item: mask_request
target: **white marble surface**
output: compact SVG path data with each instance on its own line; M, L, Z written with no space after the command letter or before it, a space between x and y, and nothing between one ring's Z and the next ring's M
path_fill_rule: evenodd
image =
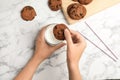
M47 5L47 0L0 0L0 80L12 80L16 75L25 65L31 57L34 51L34 42L37 34L40 29L45 25L52 23L66 23L62 14L61 11L54 12L49 9ZM92 27L106 43L116 54L119 58L120 56L119 52L120 50L120 4L114 6L99 13L93 16L92 16L85 20L70 26L69 27L74 30L76 30L82 33L106 51L108 52L107 50L87 27L84 23L84 21L87 21L89 25L93 26ZM120 79L120 60L117 60L117 62L114 62L95 47L90 43L88 41L87 47L81 59L80 64L80 69L83 79L84 80L92 80L111 79ZM48 59L41 64L35 74L33 80L68 80L68 74L66 62L66 47L63 47L57 51ZM27 5L30 5L34 7L37 13L37 14L36 18L32 21L28 21L28 22L22 20L20 16L20 12L22 8Z

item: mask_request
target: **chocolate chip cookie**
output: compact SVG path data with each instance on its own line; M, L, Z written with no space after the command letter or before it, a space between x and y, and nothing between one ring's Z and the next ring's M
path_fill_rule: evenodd
M79 1L77 0L71 0L77 2Z
M51 10L56 11L61 9L62 1L63 0L48 0L48 5Z
M58 24L54 27L53 31L55 38L59 40L65 40L64 31L67 27L65 24Z
M21 14L22 19L27 20L25 21L30 21L34 19L36 15L36 13L33 7L29 6L26 6L22 9Z
M78 0L79 3L86 5L92 2L92 0Z
M72 3L74 4L70 4L67 8L67 12L70 17L71 18L75 20L79 20L83 18L85 17L83 16L85 16L87 11L85 7L82 5L78 3Z

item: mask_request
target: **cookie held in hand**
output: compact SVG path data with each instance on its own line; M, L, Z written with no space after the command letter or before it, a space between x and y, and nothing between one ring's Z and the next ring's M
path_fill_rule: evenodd
M85 7L82 5L78 3L72 3L74 4L70 4L67 9L67 12L70 17L71 18L75 20L79 20L83 18L85 17L83 16L85 16L87 11Z
M22 10L21 12L21 16L23 20L30 21L34 19L36 15L36 13L33 7L29 6L25 6Z
M66 25L64 24L58 24L54 27L53 31L55 38L59 40L65 40L64 31L66 28L68 29Z

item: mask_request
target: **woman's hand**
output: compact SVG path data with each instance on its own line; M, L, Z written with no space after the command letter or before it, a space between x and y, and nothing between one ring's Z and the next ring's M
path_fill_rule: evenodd
M61 43L55 46L51 46L46 43L45 38L44 39L46 27L45 27L43 28L42 28L37 37L36 42L35 54L33 55L37 55L39 59L43 61L44 60L50 56L54 51L60 48L65 45L65 43Z
M65 36L67 43L67 59L68 63L78 63L81 56L86 46L86 44L85 39L81 36L79 32L74 31L70 30L72 31L68 31L66 28L65 32Z
M85 39L81 36L79 32L73 31L68 31L68 29L66 29L65 32L65 36L67 43L67 60L68 68L69 76L69 80L82 80L82 78L80 74L79 67L79 61L86 46L86 44Z

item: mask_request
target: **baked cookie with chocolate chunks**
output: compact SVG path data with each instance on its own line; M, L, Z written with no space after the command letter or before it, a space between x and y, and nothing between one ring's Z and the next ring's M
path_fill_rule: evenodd
M79 1L77 0L71 0L77 2Z
M21 11L21 16L23 20L30 21L34 19L36 15L36 13L33 7L29 6L25 6Z
M66 25L64 24L58 24L54 27L53 32L53 33L56 39L61 40L65 40L64 31L66 28L68 29Z
M79 20L83 18L85 17L83 16L85 16L87 11L85 7L82 5L78 3L72 3L74 4L70 4L67 8L67 12L70 17L71 18L75 20Z
M86 5L92 2L92 0L78 0L79 3L85 5Z
M48 0L48 5L51 10L56 11L61 9L62 1L63 0Z

